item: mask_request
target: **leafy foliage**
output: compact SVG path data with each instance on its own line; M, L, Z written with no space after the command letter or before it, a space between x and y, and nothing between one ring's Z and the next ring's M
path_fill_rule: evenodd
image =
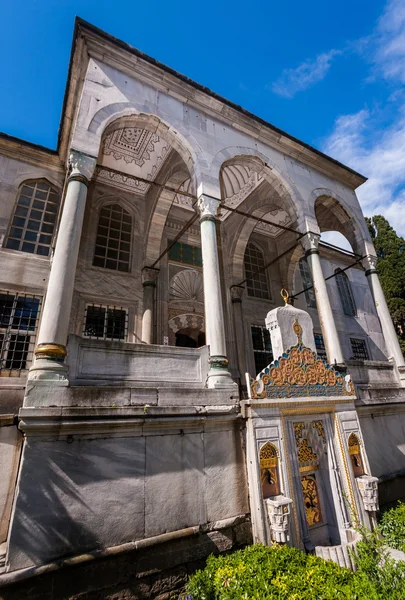
M376 600L380 598L373 583L369 580L366 572L354 573L335 564L286 546L274 545L270 547L255 545L225 556L209 557L206 568L197 572L191 577L188 585L186 598L194 600L285 600L312 600L316 599L329 600L345 599L350 600L361 599ZM385 600L390 597L385 595Z
M391 509L385 512L382 516L380 524L380 530L388 545L398 550L405 552L405 503L399 502L397 507Z
M375 216L370 219L366 219L367 223L376 251L378 259L377 264L377 269L382 287L387 300L388 307L395 325L402 351L405 356L405 241L403 237L398 236L387 220L382 216Z
M377 598L389 600L403 600L405 597L405 563L401 562L395 562L390 556L387 544L389 543L387 539L383 537L381 527L376 527L372 532L364 525L357 523L356 528L361 535L361 540L357 545L353 557L357 570L355 575L361 575L366 578L373 586Z

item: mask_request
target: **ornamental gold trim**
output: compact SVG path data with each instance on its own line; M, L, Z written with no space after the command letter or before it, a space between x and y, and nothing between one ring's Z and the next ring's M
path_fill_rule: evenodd
M60 359L64 359L67 355L67 350L65 346L61 344L47 343L43 343L38 345L35 349L34 353L36 358Z
M348 489L351 503L351 509L355 520L358 520L358 516L357 507L355 501L353 489L349 470L346 458L345 451L341 434L339 420L337 415L335 414L334 424L336 433L338 438L340 452L344 468L346 479L346 485Z
M286 466L288 483L290 492L290 497L292 500L292 513L294 525L296 540L297 545L301 548L303 547L302 540L300 534L298 521L297 508L297 501L292 477L290 460L288 460L289 454L286 425L285 419L283 415L281 417L281 424L282 430L284 451L286 459L285 462Z

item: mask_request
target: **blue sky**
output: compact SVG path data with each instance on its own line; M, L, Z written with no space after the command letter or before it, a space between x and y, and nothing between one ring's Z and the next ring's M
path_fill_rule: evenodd
M153 4L143 2L91 0L16 0L3 3L0 27L0 64L1 68L0 131L55 149L66 80L75 14L79 16L237 103L295 136L340 160L369 177L369 181L357 190L365 215L384 214L401 235L405 232L405 0L340 0L336 2L291 0L287 2L257 0L249 4L237 1L171 2L156 0Z

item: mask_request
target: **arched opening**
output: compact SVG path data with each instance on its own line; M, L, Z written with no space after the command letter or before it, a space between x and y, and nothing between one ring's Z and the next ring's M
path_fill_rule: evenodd
M238 347L235 353L239 374L246 371L258 373L271 362L273 358L269 333L265 327L265 318L270 309L282 303L280 291L286 284L286 272L285 265L278 257L285 254L286 249L295 247L297 243L299 204L292 196L292 189L278 172L277 168L270 168L260 157L240 154L223 163L219 172L222 198L221 216L222 226L227 237L229 269L228 276L233 286L242 286L245 290L241 304L234 303L234 317L233 321L237 343L246 347L242 350Z
M176 343L174 344L178 347L186 347L197 348L205 345L205 333L197 328L185 328L180 330L175 333Z
M314 205L314 212L322 235L321 239L342 248L356 253L361 254L362 240L364 236L361 230L356 218L347 211L339 201L331 196L325 195L319 195L316 199Z

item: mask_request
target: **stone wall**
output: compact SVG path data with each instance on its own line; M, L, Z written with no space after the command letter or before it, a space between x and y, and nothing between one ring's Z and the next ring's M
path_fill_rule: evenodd
M13 570L46 563L63 557L143 539L249 513L241 424L236 412L213 406L211 412L170 407L166 409L105 409L65 409L64 415L55 415L56 409L23 409L21 425L26 434L18 482L19 490L10 531L7 569Z

